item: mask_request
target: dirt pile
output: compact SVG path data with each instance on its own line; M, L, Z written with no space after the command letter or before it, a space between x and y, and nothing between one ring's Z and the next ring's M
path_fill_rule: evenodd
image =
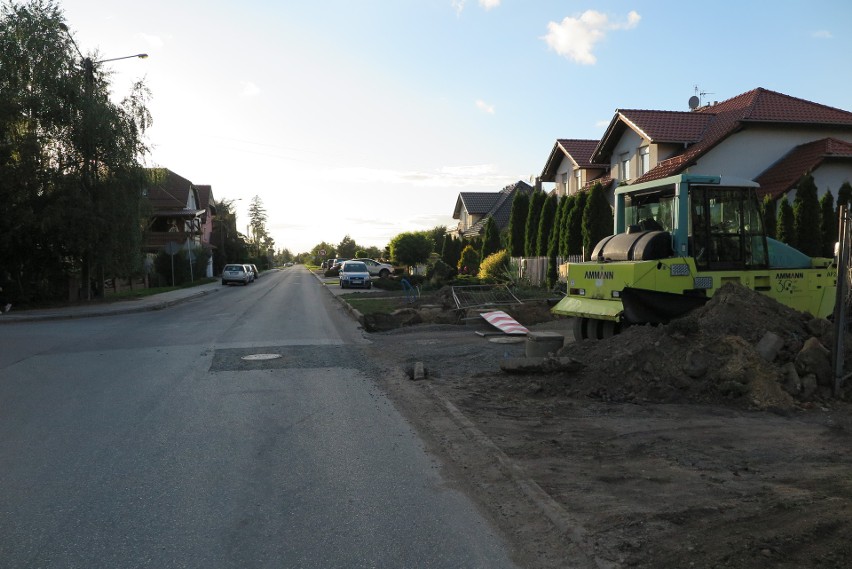
M833 398L829 347L832 342L832 327L829 322L793 310L742 286L730 284L719 290L706 305L665 326L634 326L607 340L578 342L567 345L557 355L571 357L585 364L584 371L567 378L550 378L546 385L537 380L542 389L559 390L561 382L569 395L583 395L607 401L692 402L708 403L731 402L762 408L786 408ZM769 362L758 348L762 341L774 345L768 352Z

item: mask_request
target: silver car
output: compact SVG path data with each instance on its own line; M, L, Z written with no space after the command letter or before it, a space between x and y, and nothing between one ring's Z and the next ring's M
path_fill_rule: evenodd
M364 262L358 261L346 261L342 263L339 273L339 282L341 288L361 287L370 289L372 285L370 274Z
M222 285L227 285L232 283L246 285L250 282L250 274L245 265L239 264L228 264L223 269L221 279Z

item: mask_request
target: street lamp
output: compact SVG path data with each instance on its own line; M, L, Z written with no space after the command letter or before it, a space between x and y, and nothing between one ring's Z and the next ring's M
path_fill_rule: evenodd
M85 82L85 99L83 127L83 158L82 185L84 189L88 191L94 211L98 212L95 207L96 195L93 180L94 143L89 122L90 118L92 99L92 90L94 83L94 69L97 64L127 59L136 58L144 59L148 57L148 54L143 53L94 61L89 57L85 57L79 48L65 23L60 22L58 26L61 31L65 33L82 60ZM91 276L90 272L93 264L92 253L92 246L89 246L89 256L84 265L83 281L86 286L88 300L92 300ZM102 264L97 271L101 285L97 287L96 294L100 296L103 287L104 277Z

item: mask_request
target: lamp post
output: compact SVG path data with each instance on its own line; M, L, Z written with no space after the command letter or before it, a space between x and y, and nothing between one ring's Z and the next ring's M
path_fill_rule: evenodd
M97 214L96 201L96 194L94 184L96 171L92 163L95 158L95 147L92 129L90 122L92 109L95 66L102 63L134 58L145 59L149 54L143 53L94 61L89 57L84 56L73 38L67 25L63 23L59 23L60 30L65 33L81 59L85 84L83 116L83 166L81 179L83 190L89 194L93 211ZM89 244L87 257L84 261L82 280L87 290L86 297L88 301L93 298L91 283L91 270L94 263L93 254L94 244ZM95 292L97 296L103 295L102 291L104 279L104 268L101 264L96 272L101 283Z

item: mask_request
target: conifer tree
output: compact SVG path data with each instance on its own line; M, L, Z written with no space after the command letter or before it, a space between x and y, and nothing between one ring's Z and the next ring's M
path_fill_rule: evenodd
M530 204L525 229L525 236L524 255L527 257L536 257L539 221L545 198L544 192L538 191L534 191L530 198Z
M811 175L805 175L799 182L793 206L794 216L794 228L796 247L804 253L812 257L820 255L822 250L822 236L820 232L820 206L817 194L817 188Z
M553 193L545 199L541 214L539 221L538 233L536 241L536 256L546 256L548 252L548 247L550 240L550 235L554 228L554 222L557 206L557 195Z
M765 230L767 237L775 239L776 235L777 220L776 201L771 196L767 195L764 198L762 205L763 218Z
M821 214L820 221L820 227L822 239L822 246L821 255L827 257L832 257L834 254L834 246L838 238L838 220L837 213L834 207L834 198L832 193L828 190L823 196L820 201L820 210Z
M583 254L583 237L582 226L583 214L588 197L588 193L583 192L576 195L575 203L568 216L568 235L567 240L568 249L567 251L568 255L579 255Z
M572 209L576 206L577 200L576 195L573 195L564 197L565 205L560 223L561 227L559 249L559 255L566 258L569 254L569 237L570 233L569 228L569 220Z
M489 216L485 225L482 246L480 253L480 259L484 260L485 259L492 254L495 253L501 249L500 234L496 223L493 218Z
M780 201L778 209L778 217L776 229L776 236L777 240L795 247L795 240L794 217L793 209L786 195Z
M583 241L587 259L592 251L599 241L613 233L613 214L612 209L607 200L602 186L598 183L592 187L583 213L582 226Z
M848 208L852 200L852 185L849 181L845 181L838 190L837 205L838 210L841 206L845 206Z
M507 236L507 247L512 257L523 257L525 252L525 231L530 202L529 195L525 192L521 191L517 191L513 199Z

